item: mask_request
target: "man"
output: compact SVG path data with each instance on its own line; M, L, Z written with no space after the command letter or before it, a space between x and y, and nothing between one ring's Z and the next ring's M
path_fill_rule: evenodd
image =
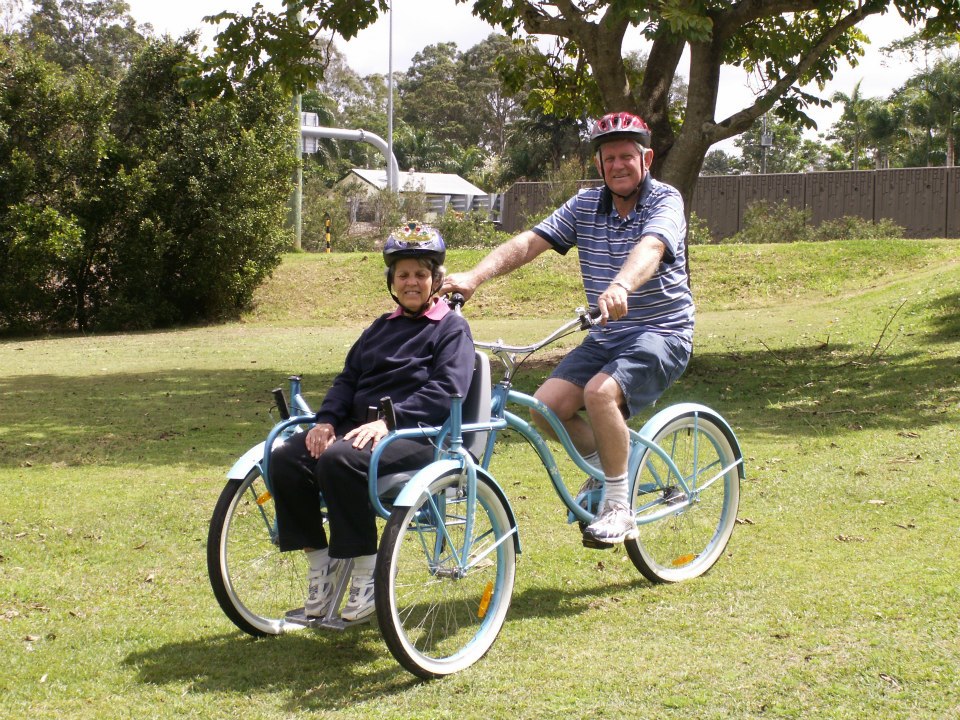
M493 251L470 271L453 274L445 280L441 293L459 291L468 299L484 281L520 267L550 248L562 253L577 245L586 297L601 313L601 326L590 331L584 342L565 357L535 395L559 416L579 452L593 465L603 469L605 492L594 521L584 531L584 546L602 549L638 535L628 496L629 431L625 419L653 403L682 374L691 356L694 310L686 269L686 226L682 199L677 190L652 178L650 168L653 156L648 125L640 118L625 111L604 116L594 124L590 137L603 187L582 190L532 230L522 232ZM540 429L553 436L545 420L535 412L534 421ZM580 492L595 486L592 477Z

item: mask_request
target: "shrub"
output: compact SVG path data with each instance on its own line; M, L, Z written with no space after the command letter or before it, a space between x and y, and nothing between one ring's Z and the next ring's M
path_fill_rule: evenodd
M903 227L897 225L889 219L881 219L878 223L856 216L845 216L841 218L826 221L811 230L809 239L813 241L846 240L873 240L902 238L905 232Z
M699 217L696 213L691 211L687 226L687 233L686 242L687 246L710 244L715 243L706 221Z
M343 250L344 241L351 235L352 227L350 216L350 205L354 198L340 190L326 188L321 178L314 176L304 181L303 194L303 208L301 242L302 249L307 251L326 252L326 217L330 217L331 247L333 251Z
M792 207L787 200L777 203L762 200L750 204L745 211L743 228L726 242L749 244L754 243L781 243L805 241L809 235L810 210Z
M447 246L454 248L484 248L497 246L510 237L508 233L496 230L493 224L483 212L474 211L465 213L449 210L433 222L443 237Z
M23 49L0 45L0 128L14 128L14 132L0 131L0 330L137 329L220 319L248 306L254 290L277 265L290 238L284 226L295 161L289 142L294 125L287 98L271 81L238 86L230 99L202 99L189 96L182 83L193 55L187 42L166 39L148 45L118 84L85 71L69 76Z

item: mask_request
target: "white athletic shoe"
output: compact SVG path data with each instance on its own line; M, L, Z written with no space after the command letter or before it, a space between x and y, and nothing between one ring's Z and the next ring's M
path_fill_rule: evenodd
M319 618L326 617L332 604L336 598L336 591L344 564L342 560L329 558L327 563L321 569L308 571L308 590L304 607L305 616Z
M617 501L606 500L592 523L586 527L583 534L596 542L615 544L621 543L628 539L636 539L639 535L635 520L634 514L628 506Z
M355 622L366 619L372 615L375 609L374 596L374 579L372 574L359 574L355 572L351 580L348 600L341 613L341 617L344 621Z

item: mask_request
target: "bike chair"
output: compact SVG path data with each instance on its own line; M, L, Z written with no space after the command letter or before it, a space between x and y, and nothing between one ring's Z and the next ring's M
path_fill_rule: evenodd
M489 357L478 349L475 353L474 370L470 385L462 406L462 424L487 422L491 415L491 378ZM353 567L353 560L349 559L346 565L339 584L335 591L337 599L332 605L325 618L307 618L303 613L303 608L287 613L287 620L296 624L338 630L343 630L353 625L339 618L339 607L345 594ZM395 497L406 483L421 469L412 467L411 470L377 476L378 495L387 500ZM488 431L464 433L463 445L476 459L483 456ZM366 619L354 624L363 624L370 619Z
M489 355L476 349L474 369L470 386L463 402L462 411L462 422L465 426L470 423L485 422L491 418L491 376ZM404 484L410 480L420 468L414 468L410 470L378 476L378 494L382 497L395 497ZM464 433L463 446L477 459L482 457L488 433L483 432Z

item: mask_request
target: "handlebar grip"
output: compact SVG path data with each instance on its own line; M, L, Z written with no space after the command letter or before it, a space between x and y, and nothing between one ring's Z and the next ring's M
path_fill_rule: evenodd
M466 301L466 298L462 294L458 292L454 292L449 296L448 300L448 304L455 312L462 308Z
M397 422L394 407L391 399L388 395L380 399L380 407L383 414L383 418L386 424L388 431L393 432L396 428Z
M286 420L290 418L290 413L288 405L283 392L282 388L278 387L272 390L275 404L282 420Z

